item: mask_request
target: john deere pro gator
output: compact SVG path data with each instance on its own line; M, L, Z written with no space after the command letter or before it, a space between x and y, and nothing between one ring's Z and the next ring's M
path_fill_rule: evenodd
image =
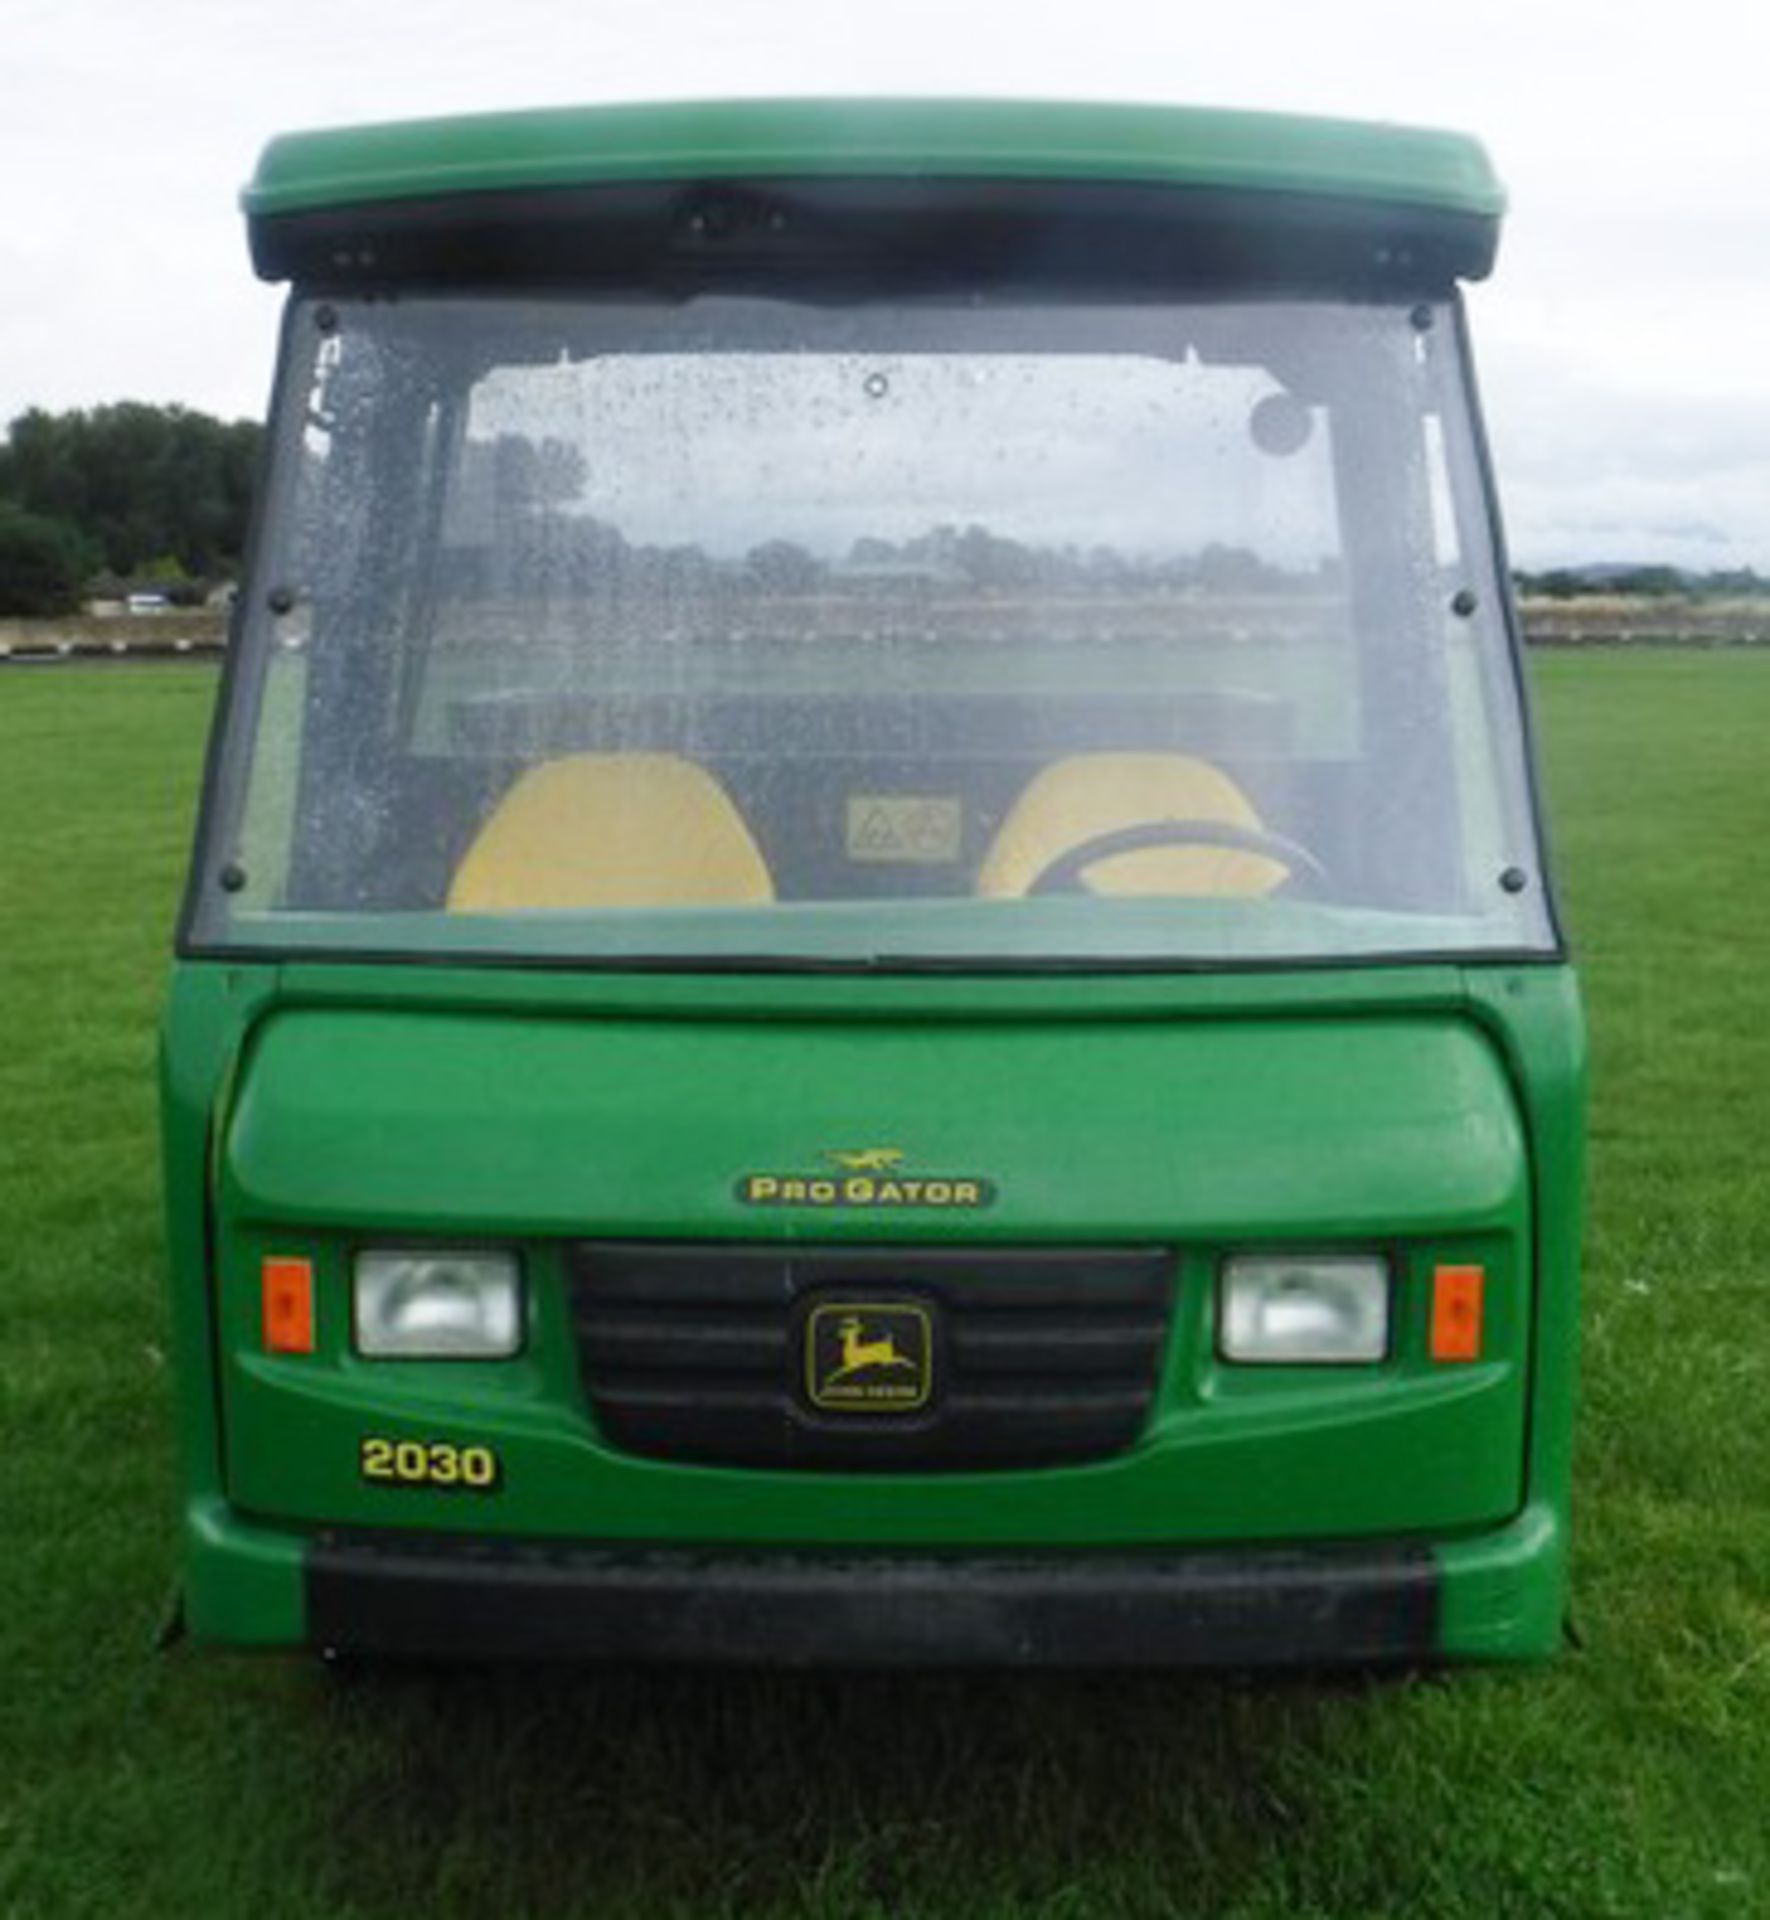
M254 546L226 670L164 1034L164 1096L188 1627L202 1641L376 1653L876 1664L1407 1661L1544 1655L1562 1620L1581 1177L1583 1025L1543 866L1520 664L1458 287L1489 272L1503 198L1480 147L1453 134L1223 112L998 103L758 102L540 112L293 135L271 143L244 198L256 271L290 286Z

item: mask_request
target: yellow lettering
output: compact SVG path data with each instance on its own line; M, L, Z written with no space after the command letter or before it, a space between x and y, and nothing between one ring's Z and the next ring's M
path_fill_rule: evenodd
M741 1177L737 1190L740 1199L753 1204L876 1207L920 1206L946 1208L977 1208L988 1204L992 1193L987 1182L977 1179L907 1176L886 1177L871 1173L851 1173L841 1176L752 1174Z

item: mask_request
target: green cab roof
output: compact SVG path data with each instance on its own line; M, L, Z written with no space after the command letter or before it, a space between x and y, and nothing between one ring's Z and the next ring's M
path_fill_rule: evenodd
M444 118L286 134L268 144L241 199L252 222L321 210L468 194L580 188L647 181L861 177L1119 182L1328 196L1498 219L1505 195L1481 144L1466 135L1384 124L1189 107L966 100L800 99L583 107Z

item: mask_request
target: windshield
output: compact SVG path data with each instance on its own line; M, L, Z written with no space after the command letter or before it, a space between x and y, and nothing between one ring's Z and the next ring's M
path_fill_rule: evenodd
M974 302L847 306L725 296L641 306L565 297L456 296L292 307L269 500L196 896L197 947L740 963L1185 963L1551 950L1518 703L1451 308L1286 300L1005 308Z

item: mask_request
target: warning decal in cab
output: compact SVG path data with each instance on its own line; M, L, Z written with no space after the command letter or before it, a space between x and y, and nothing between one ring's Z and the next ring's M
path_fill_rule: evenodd
M851 795L847 802L845 845L848 859L855 862L942 864L958 861L962 850L962 810L956 797L900 795Z

